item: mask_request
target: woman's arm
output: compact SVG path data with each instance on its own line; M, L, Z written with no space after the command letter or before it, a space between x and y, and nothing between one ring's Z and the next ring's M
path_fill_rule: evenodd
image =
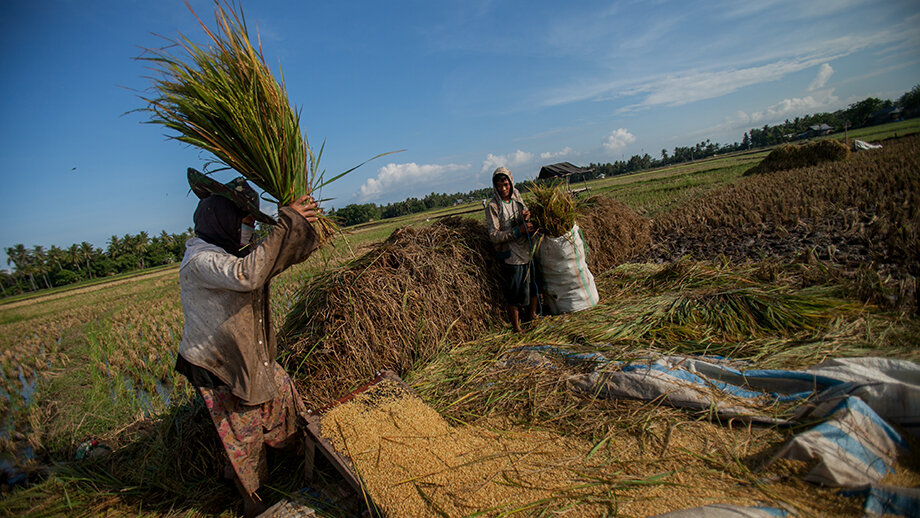
M239 258L227 253L214 251L204 252L195 257L185 268L192 267L192 273L201 282L212 287L237 291L252 291L266 284L269 280L289 267L305 260L319 245L320 240L311 223L317 220L316 204L308 197L304 197L290 205L280 208L278 216L278 223L266 238L254 246L253 250L245 257Z

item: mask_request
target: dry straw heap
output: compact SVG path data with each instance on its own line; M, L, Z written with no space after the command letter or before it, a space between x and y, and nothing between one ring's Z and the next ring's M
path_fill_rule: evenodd
M427 227L398 229L387 239L353 262L315 278L301 288L279 334L284 347L284 364L294 378L311 380L300 388L309 405L317 407L327 404L383 369L391 369L401 374L431 358L453 343L476 338L484 331L498 324L503 316L503 299L497 281L500 277L492 246L481 221L451 217ZM603 271L643 252L649 245L648 220L639 217L623 205L609 198L600 198L588 205L580 219L585 221L585 234L590 247L589 263Z
M609 197L597 196L584 201L577 219L588 246L587 261L590 271L601 273L630 260L634 260L644 254L652 244L651 233L651 220L640 216L627 206Z
M813 166L824 163L845 160L849 155L849 149L842 143L835 140L825 140L802 145L783 145L770 152L764 160L747 171L745 175L761 174L790 169Z
M310 380L301 390L309 404L318 407L344 394L382 369L392 369L401 374L438 353L452 340L471 340L496 323L501 313L501 294L496 282L498 278L497 264L492 258L492 248L481 222L457 218L447 218L427 227L397 229L389 238L355 261L312 280L302 288L279 334L286 345L285 364L294 378Z

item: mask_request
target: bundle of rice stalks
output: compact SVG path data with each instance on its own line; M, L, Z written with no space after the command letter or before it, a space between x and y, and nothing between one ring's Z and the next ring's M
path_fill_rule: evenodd
M767 173L775 171L792 169L812 166L827 162L833 162L846 159L849 155L849 149L842 143L835 140L825 140L802 145L783 145L770 152L761 163L745 172L744 176Z
M588 248L587 259L589 269L593 272L601 273L640 255L644 254L651 244L651 221L638 215L627 206L609 197L603 196L596 196L585 200L578 217Z
M151 123L160 124L179 134L173 138L212 153L217 163L236 170L276 200L279 205L286 205L305 194L310 194L354 169L324 180L324 172L318 168L323 146L315 154L300 129L300 113L290 105L285 86L274 79L262 53L261 44L256 48L251 44L244 16L218 1L215 5L216 30L212 31L195 15L210 40L208 46L199 46L183 35L173 44L186 54L180 57L161 49L148 49L150 55L138 58L151 64L161 77L153 80L154 97L141 97L148 105L143 110L151 113ZM323 217L321 227L326 235L335 227L331 221Z
M283 362L294 379L302 380L301 393L312 406L318 407L335 399L383 369L392 369L401 375L419 362L424 362L448 345L448 341L472 339L496 322L503 314L501 292L496 281L499 276L490 243L481 222L460 218L447 218L426 228L399 228L385 241L354 262L317 278L301 289L280 333L284 347Z
M527 203L533 221L537 228L550 237L559 237L569 232L575 224L576 210L576 203L570 195L564 182L556 182L547 184L536 184L531 187L528 198Z

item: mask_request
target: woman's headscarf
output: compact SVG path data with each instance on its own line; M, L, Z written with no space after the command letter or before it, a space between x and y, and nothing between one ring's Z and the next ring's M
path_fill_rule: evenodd
M220 247L227 252L238 257L244 257L252 248L248 247L242 250L240 242L242 220L248 214L227 198L215 194L201 200L194 214L194 229L196 236L209 243Z

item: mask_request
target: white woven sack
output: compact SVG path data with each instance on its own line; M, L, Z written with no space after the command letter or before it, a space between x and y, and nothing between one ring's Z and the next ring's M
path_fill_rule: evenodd
M577 223L568 233L557 238L543 237L537 255L544 281L545 300L551 312L555 314L574 312L590 308L599 303L599 297L593 276L586 263L585 246Z

